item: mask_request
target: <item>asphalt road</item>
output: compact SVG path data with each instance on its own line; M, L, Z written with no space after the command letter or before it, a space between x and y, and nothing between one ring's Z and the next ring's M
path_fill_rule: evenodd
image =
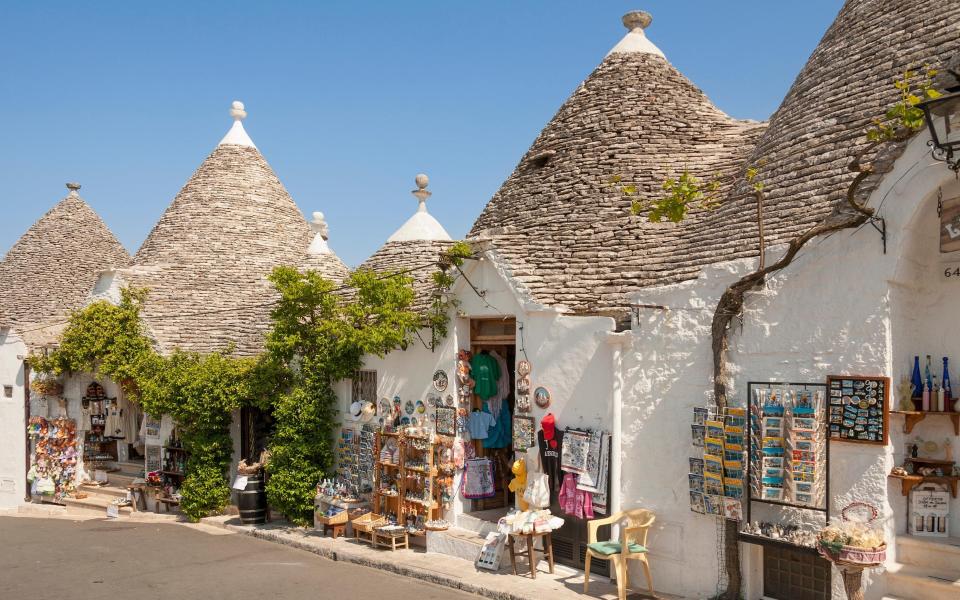
M360 566L332 561L303 551L240 535L214 535L182 525L98 520L76 522L68 520L0 517L0 599L31 598L46 600L184 600L242 599L301 600L368 598L378 600L477 599L473 595Z

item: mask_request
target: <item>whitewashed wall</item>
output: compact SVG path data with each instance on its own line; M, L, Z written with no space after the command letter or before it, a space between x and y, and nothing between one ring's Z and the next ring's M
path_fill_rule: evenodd
M523 347L532 366L531 387L546 386L552 394L552 405L546 410L532 407L538 429L540 418L549 411L555 414L558 427L598 427L613 431L615 416L613 362L613 348L608 342L608 335L614 328L613 319L603 317L571 317L547 310L528 301L524 293L508 284L509 274L499 267L490 252L483 261L468 261L464 269L471 282L484 293L483 299L461 278L452 291L459 302L449 335L434 353L417 342L405 351L396 351L383 358L366 356L364 369L376 369L378 376L378 397L391 399L399 394L402 402L424 400L432 390L432 375L438 368L446 371L451 383L447 393L455 394L456 351L470 348L469 319L484 317L515 317L517 321L517 354ZM454 507L454 515L469 509L469 502L457 497ZM347 409L349 393L344 392L341 411Z
M23 503L26 491L25 486L26 469L25 462L26 424L24 418L24 406L25 396L23 356L27 355L26 346L13 330L0 330L0 509L11 508ZM3 386L13 386L13 398L6 398L3 392Z
M735 322L730 354L734 401L745 403L747 381L825 381L828 374L890 375L895 383L908 371L913 354L960 356L960 324L948 294L960 283L942 279L937 243L936 188L942 183L945 197L960 191L949 172L926 153L925 139L916 139L870 200L870 206L881 206L888 228L888 253L883 255L880 235L869 226L812 242L791 266L769 281L763 290L747 296L742 333ZM625 357L627 388L624 404L624 506L643 505L659 513L658 532L651 542L654 577L660 589L696 598L714 594L717 576L716 520L689 511L686 458L693 455L689 428L692 407L712 402L712 364L710 322L718 299L728 284L755 267L755 261L738 261L707 268L698 280L638 293L635 301L674 307L669 312L643 308L635 328L634 350ZM901 457L904 437L900 417L891 416L891 443L888 447L838 443L832 444L831 489L833 514L852 500L864 500L881 508L890 541L905 528L906 505L898 483L888 485L887 474ZM760 598L759 553L744 545L747 599ZM881 573L866 574L867 598L881 598L886 590ZM929 421L917 427L941 440L948 434L946 423L930 426ZM834 573L834 597L843 597L842 584ZM956 527L960 506L954 499L951 527ZM690 565L698 565L696 577L690 576ZM891 544L890 561L895 560L895 549ZM775 258L782 249L769 251Z

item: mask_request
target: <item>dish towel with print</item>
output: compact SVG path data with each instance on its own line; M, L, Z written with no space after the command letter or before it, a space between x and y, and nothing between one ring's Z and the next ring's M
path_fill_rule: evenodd
M572 473L566 473L559 495L558 501L562 510L569 515L581 519L592 519L594 515L592 508L592 500L589 493L577 489L577 476Z
M590 488L595 486L599 478L601 448L602 440L602 431L592 431L590 435L589 447L587 455L587 461L585 471L578 480L578 489L592 492L596 490Z
M568 429L564 432L561 456L561 469L567 472L581 474L586 472L588 456L590 444L590 434L578 430Z
M577 485L578 489L591 493L592 497L592 503L594 512L601 514L607 514L607 485L609 473L610 443L611 441L610 434L601 431L598 472L593 484L590 483L590 476L587 474L581 475Z
M493 474L493 464L488 458L478 458L466 461L462 485L463 497L467 499L480 499L492 497L496 495Z

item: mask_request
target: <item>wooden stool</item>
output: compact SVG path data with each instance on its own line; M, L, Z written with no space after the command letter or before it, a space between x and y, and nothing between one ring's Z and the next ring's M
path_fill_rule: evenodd
M518 575L517 566L517 556L525 556L528 560L532 579L536 579L536 570L537 560L534 545L535 538L542 537L544 541L544 547L548 560L550 574L554 574L554 558L552 544L552 537L551 532L536 532L528 534L510 534L508 540L511 559L514 575ZM525 552L517 552L515 545L516 541L521 538L526 540L527 548Z
M340 524L324 524L324 535L336 539L341 536L346 536L346 523L342 523Z

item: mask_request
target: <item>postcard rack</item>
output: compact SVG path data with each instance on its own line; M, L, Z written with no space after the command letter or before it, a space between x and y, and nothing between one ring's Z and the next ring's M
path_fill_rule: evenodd
M824 513L825 521L829 522L829 502L830 442L827 430L829 403L826 397L827 385L822 383L766 382L748 382L747 387L749 407L747 440L748 480L746 487L745 521L750 523L753 503L761 503ZM788 398L776 398L777 394L786 394ZM772 396L778 402L766 403ZM778 483L781 493L777 493Z

